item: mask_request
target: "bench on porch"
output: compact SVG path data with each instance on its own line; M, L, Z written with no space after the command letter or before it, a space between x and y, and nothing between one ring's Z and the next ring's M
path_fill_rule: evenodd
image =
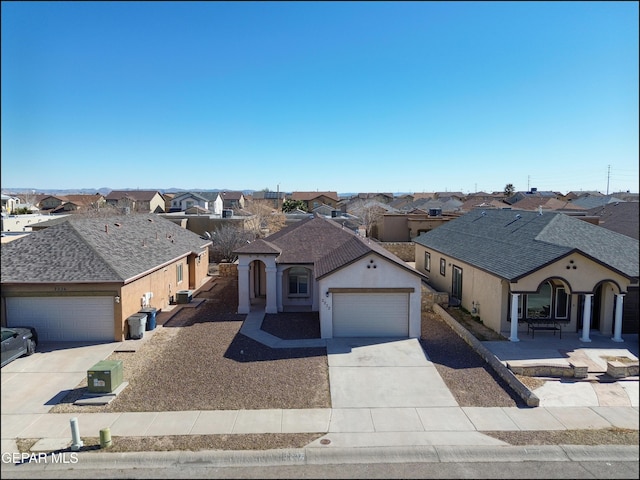
M526 319L525 321L527 324L527 334L532 334L532 339L535 338L535 331L541 330L544 331L553 331L554 336L557 330L559 332L560 340L562 337L562 332L561 323L555 320L551 319Z

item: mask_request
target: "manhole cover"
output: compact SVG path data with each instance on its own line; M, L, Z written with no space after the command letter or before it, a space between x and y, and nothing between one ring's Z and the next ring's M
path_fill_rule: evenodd
M327 445L331 443L331 440L327 439L323 439L319 442L323 445Z

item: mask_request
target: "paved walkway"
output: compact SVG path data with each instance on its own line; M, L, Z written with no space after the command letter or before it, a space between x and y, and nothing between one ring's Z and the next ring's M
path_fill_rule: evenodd
M327 347L333 408L324 409L156 412L53 414L46 413L2 414L2 452L17 452L15 438L40 438L33 451L51 451L68 447L71 443L70 418L77 418L81 436L98 437L101 429L109 427L113 436L144 436L224 434L326 432L324 436L309 444L308 448L357 447L451 446L503 446L507 444L481 433L487 431L506 431L592 429L615 427L638 430L639 415L636 385L634 405L628 406L551 406L532 408L482 408L458 406L432 364L422 352L417 340L373 341L362 339L322 340L282 340L260 330L265 311L257 309L248 314L240 332L271 347ZM367 388L368 381L391 385L389 389ZM414 378L425 378L429 381L416 383ZM406 378L402 370L413 370Z

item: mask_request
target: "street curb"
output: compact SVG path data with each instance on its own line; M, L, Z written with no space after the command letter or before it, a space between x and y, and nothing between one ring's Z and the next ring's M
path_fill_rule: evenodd
M173 467L181 465L211 467L252 467L348 464L409 463L456 463L549 461L566 462L640 461L639 447L634 445L583 446L579 445L530 445L526 446L428 446L340 448L307 447L298 449L291 449L256 451L201 451L137 452L115 453L87 452L78 454L77 461L73 465L40 461L34 461L16 464L2 462L2 469L5 473L12 471L40 471L96 469L128 469Z
M521 382L517 378L509 369L474 336L450 315L438 304L433 304L433 311L438 315L468 344L491 366L494 370L523 400L528 407L539 407L540 399L532 391Z

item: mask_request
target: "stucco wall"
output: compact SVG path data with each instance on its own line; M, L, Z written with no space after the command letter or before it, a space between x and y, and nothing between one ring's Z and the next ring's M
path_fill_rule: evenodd
M397 256L402 260L406 262L413 262L415 258L415 244L412 242L406 242L382 242L381 245L387 250Z
M629 281L625 278L602 265L591 260L579 253L574 253L533 273L526 278L518 281L518 283L511 288L515 291L522 292L533 292L537 290L541 282L548 278L560 278L570 285L572 293L592 293L600 281L607 278L622 287L622 292L626 291Z
M332 338L332 295L326 296L326 292L331 288L368 288L372 289L387 288L414 288L413 293L409 293L409 337L418 338L420 334L421 310L421 278L375 254L369 254L350 265L337 271L330 275L319 280L318 285L318 292L320 300L319 310L322 338Z
M219 272L219 276L224 277L233 277L233 276L237 277L238 275L237 267L237 263L220 263L218 264Z

